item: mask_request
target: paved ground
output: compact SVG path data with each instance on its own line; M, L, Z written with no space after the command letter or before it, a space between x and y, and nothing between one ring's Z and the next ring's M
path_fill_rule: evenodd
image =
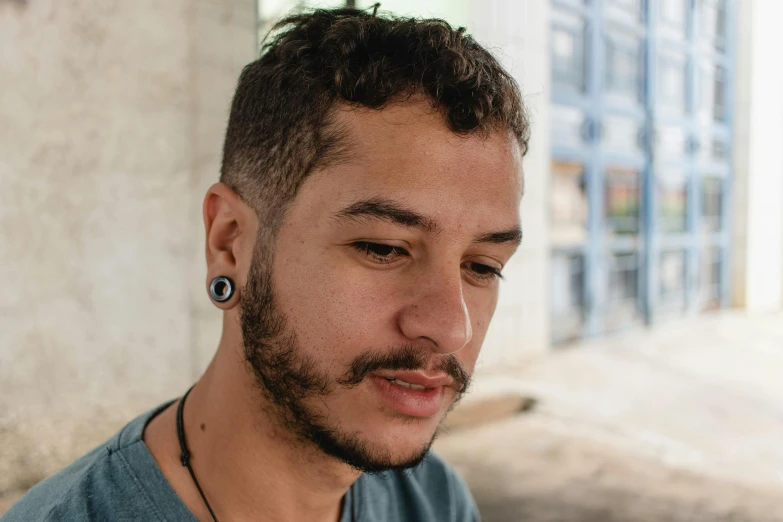
M486 411L505 394L533 396L538 404L526 413L475 428L456 429L436 442L436 449L459 469L475 493L485 522L577 522L708 521L783 522L783 314L750 317L736 313L727 313L601 340L570 348L478 380L473 400L465 399L465 408Z

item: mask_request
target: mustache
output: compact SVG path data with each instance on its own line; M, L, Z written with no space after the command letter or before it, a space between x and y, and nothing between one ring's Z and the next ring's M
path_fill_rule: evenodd
M377 371L386 370L396 371L401 370L411 371L422 370L429 370L429 356L427 352L412 346L404 346L388 352L366 352L358 356L353 360L345 374L338 382L343 386L350 387L358 385L369 375ZM453 353L442 357L432 370L441 371L453 378L455 387L458 393L465 393L469 387L471 380L471 376L461 365Z

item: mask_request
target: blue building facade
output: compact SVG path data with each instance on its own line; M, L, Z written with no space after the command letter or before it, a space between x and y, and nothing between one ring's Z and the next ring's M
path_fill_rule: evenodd
M735 1L726 0L553 0L551 15L551 136L552 158L550 215L551 239L551 336L555 344L724 306L729 303L729 275L732 113Z

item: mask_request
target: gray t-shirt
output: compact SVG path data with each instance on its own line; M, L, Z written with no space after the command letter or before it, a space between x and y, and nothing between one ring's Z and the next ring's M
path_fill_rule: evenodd
M133 420L111 439L58 473L35 486L1 518L0 522L109 521L197 521L169 484L142 439L144 428L150 419L167 407L167 403ZM357 522L478 522L479 516L474 501L464 483L452 469L431 452L423 463L415 469L402 472L387 472L377 475L362 475L352 486L343 499L343 514L339 522L351 522L350 505L355 505Z

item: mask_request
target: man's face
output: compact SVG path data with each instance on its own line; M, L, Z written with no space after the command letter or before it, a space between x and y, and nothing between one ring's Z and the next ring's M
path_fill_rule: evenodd
M393 105L380 111L339 109L335 120L347 131L350 153L346 160L313 173L300 188L278 232L273 250L259 244L241 296L241 322L246 355L281 423L298 438L365 472L415 465L424 457L445 414L466 388L498 299L499 273L517 247L520 235L519 207L522 191L519 147L510 135L496 131L490 137L454 135L425 102Z

